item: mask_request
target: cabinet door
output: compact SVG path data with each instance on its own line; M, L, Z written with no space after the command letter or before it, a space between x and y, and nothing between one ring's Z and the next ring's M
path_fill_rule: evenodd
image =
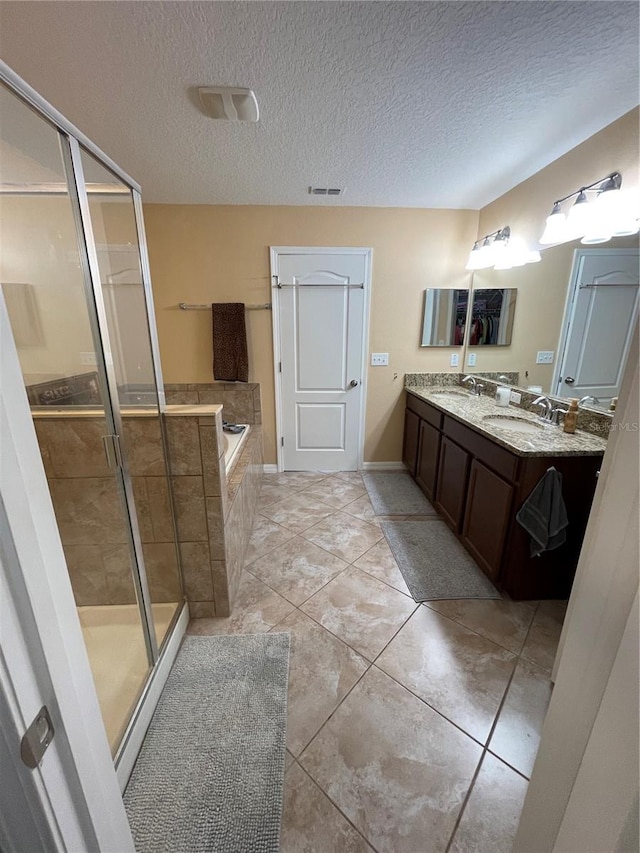
M468 492L462 538L464 544L486 574L493 580L497 578L501 565L506 536L510 524L513 492L513 487L478 461L474 459L471 465Z
M416 482L430 499L434 498L437 478L438 460L440 451L441 433L434 427L425 421L420 421L420 431L418 457L416 472Z
M465 505L470 457L468 453L444 435L441 444L438 471L435 503L438 510L445 520L456 532L460 530Z
M419 433L420 419L417 414L406 408L405 417L403 447L403 455L402 459L412 477L416 477L416 470L418 450Z

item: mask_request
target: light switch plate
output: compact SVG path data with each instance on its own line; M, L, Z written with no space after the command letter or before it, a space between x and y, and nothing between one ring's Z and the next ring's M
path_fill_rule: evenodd
M510 399L512 403L519 404L521 401L521 393L514 390L512 390L510 395Z
M467 364L470 366L475 366L476 364L476 353L469 353L468 356L467 360Z
M459 354L457 353L452 353L450 357L450 366L455 367L459 365Z
M371 353L371 366L389 366L389 353Z
M538 364L552 364L554 357L554 351L537 351L536 362Z
M80 352L80 363L83 365L96 365L97 361L96 360L96 356L95 352Z

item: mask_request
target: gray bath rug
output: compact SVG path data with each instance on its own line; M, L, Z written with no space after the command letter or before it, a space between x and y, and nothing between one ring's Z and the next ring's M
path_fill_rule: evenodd
M407 472L403 471L392 471L388 472L367 472L363 474L363 479L376 515L427 515L436 514L432 506Z
M238 636L186 637L167 680L124 795L124 799L137 853L278 853L285 764L285 740L289 647L289 633Z
M451 532L443 521L435 519L424 521L381 521L381 527L414 600L418 602L442 599L501 599L501 595Z

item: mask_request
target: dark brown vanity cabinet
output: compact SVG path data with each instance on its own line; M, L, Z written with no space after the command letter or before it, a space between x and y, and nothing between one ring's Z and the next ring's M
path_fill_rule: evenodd
M460 530L466 500L468 473L471 456L457 444L445 436L441 441L441 445L438 469L438 481L434 505L452 529L456 532Z
M415 477L416 481L428 498L432 500L435 494L438 472L438 463L440 455L441 432L429 422L421 420L419 427L419 445Z
M418 449L420 422L418 414L407 408L405 416L403 447L403 453L402 460L412 477L416 477L416 469Z
M403 458L409 471L441 516L488 577L514 599L563 598L569 593L583 538L596 482L596 472L601 464L601 456L535 457L519 456L421 399L408 393ZM534 558L530 557L530 537L516 521L515 515L542 476L551 464L563 475L563 494L569 518L566 543L559 548Z
M476 459L471 463L462 533L462 540L466 547L486 574L495 581L499 574L504 547L510 522L514 491L513 486L505 481Z

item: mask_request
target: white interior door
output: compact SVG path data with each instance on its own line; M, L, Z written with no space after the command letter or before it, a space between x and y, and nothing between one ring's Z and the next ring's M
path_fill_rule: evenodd
M605 403L618 395L638 310L639 279L639 254L637 249L603 249L599 250L577 250L570 285L571 298L568 308L568 329L554 392L559 396L580 398L591 394Z
M272 272L275 281L274 316L277 370L276 383L279 388L279 467L284 470L313 470L339 471L357 470L362 458L364 390L364 350L369 287L370 249L272 249Z

